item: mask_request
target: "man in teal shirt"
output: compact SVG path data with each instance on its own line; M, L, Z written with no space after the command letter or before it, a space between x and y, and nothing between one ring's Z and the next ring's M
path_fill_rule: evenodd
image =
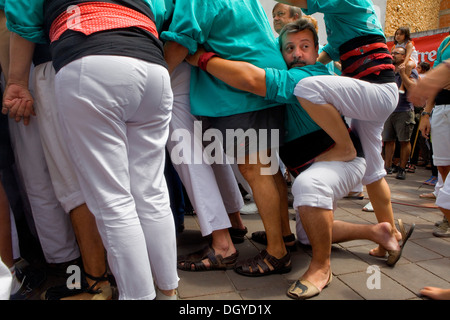
M343 77L337 79L333 77L315 77L303 80L298 84L295 93L302 105L315 122L332 137L337 144L321 157L320 161L347 160L354 158L355 152L346 129L339 121L340 117L344 116L352 119L351 126L359 136L367 162L367 168L362 182L366 188L378 221L387 221L395 228L394 214L391 202L390 188L385 179L386 173L382 156L382 146L381 135L385 121L396 108L398 100L398 89L395 83L393 60L386 43L386 39L371 0L276 0L280 2L300 7L306 14L323 13L327 34L327 43L318 60L325 64L333 60L341 62ZM381 248L376 248L370 251L371 255L382 257L386 256L386 251ZM396 230L397 239L402 240L402 234ZM396 261L395 256L389 261Z
M199 43L208 50L213 51L229 59L246 61L260 67L271 67L279 69L286 69L285 63L280 53L266 14L257 0L219 0L215 1L191 0L176 0L173 19L168 31L161 34L161 38L166 42L165 57L171 71L190 54L196 53ZM207 122L224 133L229 129L246 131L264 129L271 133L283 131L284 106L253 94L234 89L200 69L193 69L191 76L191 113L202 118L204 127ZM267 249L255 258L257 262L268 257L272 258L271 269L262 270L258 275L287 272L291 269L290 256L286 249L283 236L291 235L289 224L287 192L287 188L278 165L274 166L277 170L276 174L263 174L270 165L262 163L262 156L271 155L268 144L253 153L252 149L254 144L246 142L234 144L226 151L238 152L236 158L239 169L251 187L256 205L264 223L267 234ZM249 158L255 154L259 155L254 163L250 163ZM272 145L279 142L270 141Z
M286 119L287 134L286 143L280 150L281 159L286 163L293 174L298 176L293 185L294 207L297 211L297 237L301 243L311 245L313 253L311 264L305 274L289 288L287 295L295 299L306 299L318 294L332 279L330 262L331 243L335 243L363 238L374 241L399 257L401 253L398 242L392 232L389 222L371 226L373 233L366 226L338 221L333 221L333 213L336 201L346 195L354 186L360 182L365 170L365 162L360 151L353 161L344 161L314 162L314 158L332 146L334 142L330 138L306 113L293 93L299 80L315 76L326 76L330 74L324 65L316 61L318 56L318 46L317 35L313 26L304 18L286 26L280 37L283 56L290 70L278 70L270 68L259 68L245 62L225 60L214 56L206 66L208 72L236 88L254 93L267 99L287 104L288 115ZM235 269L239 273L246 275L249 271L244 264L238 264ZM203 53L199 52L193 57L189 57L188 61L195 65ZM358 140L353 138L355 149L361 150Z

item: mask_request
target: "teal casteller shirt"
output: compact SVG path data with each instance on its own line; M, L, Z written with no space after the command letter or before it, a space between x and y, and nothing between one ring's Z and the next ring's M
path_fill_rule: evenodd
M162 41L175 41L188 49L190 54L195 53L200 44L208 51L217 53L223 58L230 60L245 61L253 64L261 68L287 69L272 31L266 14L258 0L216 0L212 1L198 0L176 0L173 19L168 31L161 34ZM235 89L198 68L192 68L191 79L191 113L199 116L220 117L261 110L279 105L279 104L250 93Z
M298 138L321 129L311 118L303 108L294 94L294 90L299 81L307 77L316 76L332 75L328 68L321 63L316 62L316 64L293 68L288 70L281 70L269 68L265 68L266 76L266 99L278 102L286 105L285 130L285 143L292 141Z
M385 37L383 30L376 13L375 9L371 0L307 0L308 9L301 9L308 15L319 12L324 14L324 21L326 26L327 38L328 43L324 46L323 50L328 53L332 60L339 61L339 47L346 42L357 37L368 35L379 35Z

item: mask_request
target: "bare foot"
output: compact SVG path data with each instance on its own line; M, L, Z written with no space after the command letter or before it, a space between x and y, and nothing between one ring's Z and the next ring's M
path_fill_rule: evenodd
M370 250L369 253L371 256L380 257L385 257L387 252L387 250L391 250L391 248L387 248L383 246L382 246L380 242L376 241L381 245L375 248ZM392 227L389 223L385 222L378 224L377 226L383 227L384 229L388 229L391 236L393 236L392 231ZM397 230L395 230L394 233L397 244L396 249L394 247L394 250L398 250L398 242L402 240L402 238L401 233ZM386 230L382 232L385 233Z
M374 226L374 238L375 240L379 245L378 249L382 249L386 252L387 251L399 250L400 248L399 243L396 237L392 232L392 227L390 223L386 222L382 222Z
M356 151L353 145L345 145L341 146L339 145L335 145L334 147L316 157L315 160L316 162L323 161L350 161L356 158Z
M318 270L312 271L310 267L306 272L301 278L310 282L315 286L321 291L323 290L323 289L328 283L330 279L331 275L331 269L329 268L326 270Z
M450 289L444 289L433 287L426 287L421 290L420 289L420 294L428 297L435 300L450 300Z

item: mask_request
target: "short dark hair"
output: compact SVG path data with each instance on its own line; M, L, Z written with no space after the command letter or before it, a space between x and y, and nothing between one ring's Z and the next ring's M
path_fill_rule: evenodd
M301 18L293 22L286 24L281 31L280 34L279 39L280 37L279 45L280 43L280 49L282 49L283 45L283 37L287 34L297 33L302 31L305 30L310 30L313 35L315 48L316 47L320 44L319 43L317 32L314 25L307 19L303 18Z
M425 72L430 70L431 68L431 67L430 63L426 62L427 61L423 61L421 62L417 65L421 67L424 72L425 70Z

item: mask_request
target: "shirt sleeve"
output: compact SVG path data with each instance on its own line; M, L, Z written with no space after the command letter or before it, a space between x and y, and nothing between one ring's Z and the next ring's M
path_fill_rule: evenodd
M340 59L340 55L339 50L335 48L329 44L327 44L323 47L323 51L325 51L330 57L333 61L339 61Z
M437 56L435 62L434 60L433 68L435 68L441 63L449 58L450 58L450 46L447 46L447 45L450 41L450 36L447 36L442 42L437 50Z
M266 100L276 101L276 102L284 104L296 104L297 100L293 93L297 82L293 78L288 70L282 70L270 68L265 68L266 76Z
M174 11L172 21L167 32L161 33L161 39L165 41L173 41L182 45L188 49L190 54L194 54L197 50L198 44L202 44L206 42L208 37L209 32L214 21L215 13L213 12L214 5L203 3L203 0L177 0Z
M11 31L32 42L47 44L47 36L46 38L43 22L43 4L44 0L35 0L31 1L23 0L6 0L5 5L5 13L7 20L7 28Z

